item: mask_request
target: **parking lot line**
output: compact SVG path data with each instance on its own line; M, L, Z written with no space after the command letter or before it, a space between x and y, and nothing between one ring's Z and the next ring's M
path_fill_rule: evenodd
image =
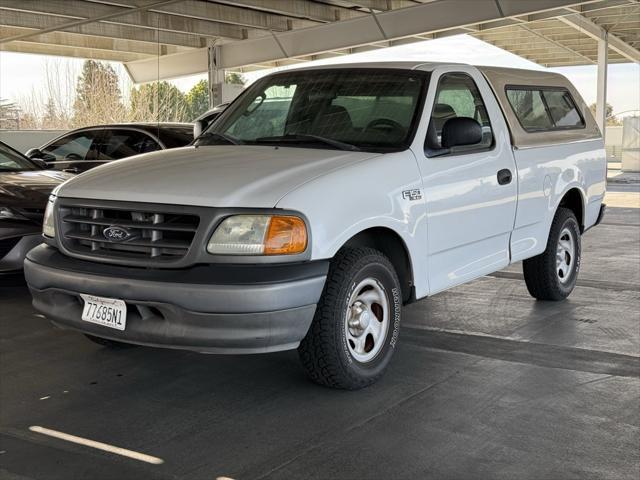
M29 430L33 432L38 433L66 441L112 453L144 462L158 465L164 463L163 459L138 452L96 441L84 438L58 431L39 426L30 426Z

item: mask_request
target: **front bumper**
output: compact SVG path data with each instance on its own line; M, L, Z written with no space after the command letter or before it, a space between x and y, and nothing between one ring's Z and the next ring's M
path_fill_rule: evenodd
M56 325L101 337L129 343L192 350L207 353L258 353L296 348L310 326L328 272L328 261L273 265L202 265L178 270L146 269L99 264L67 257L54 248L43 245L29 252L24 264L25 276L33 297L33 305ZM125 300L127 304L127 322L125 332L83 321L81 293Z

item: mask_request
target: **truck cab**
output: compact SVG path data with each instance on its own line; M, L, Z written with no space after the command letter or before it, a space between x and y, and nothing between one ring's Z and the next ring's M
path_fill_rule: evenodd
M313 381L336 388L358 389L377 381L389 364L399 337L402 306L522 261L526 284L533 298L560 301L573 291L580 268L581 236L603 218L606 171L605 152L601 135L590 112L573 86L561 74L454 64L389 62L302 68L268 75L248 87L190 147L141 155L96 168L61 185L50 198L43 229L45 245L32 249L25 261L25 274L37 308L57 326L78 330L103 345L140 344L192 350L207 353L255 353L297 349L303 366Z

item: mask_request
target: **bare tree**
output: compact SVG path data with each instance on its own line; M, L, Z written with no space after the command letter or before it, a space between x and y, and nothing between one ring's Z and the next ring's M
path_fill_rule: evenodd
M43 70L45 79L44 88L32 89L30 93L19 97L16 102L20 107L23 113L20 129L66 129L71 128L72 102L74 87L74 74L68 63L57 59L46 59Z

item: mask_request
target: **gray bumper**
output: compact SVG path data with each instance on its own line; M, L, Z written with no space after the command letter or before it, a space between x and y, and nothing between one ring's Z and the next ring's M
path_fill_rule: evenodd
M305 272L288 273L290 269L271 275L263 270L257 271L245 267L236 272L227 265L229 283L202 283L207 276L197 272L152 271L122 267L109 267L65 257L50 247L41 246L30 252L24 264L25 276L33 297L33 305L56 325L123 342L192 350L209 353L258 353L296 348L308 329L325 282L326 272L324 265L310 269L302 263ZM81 320L83 304L80 293L122 299L127 303L127 322L125 331L120 331Z

